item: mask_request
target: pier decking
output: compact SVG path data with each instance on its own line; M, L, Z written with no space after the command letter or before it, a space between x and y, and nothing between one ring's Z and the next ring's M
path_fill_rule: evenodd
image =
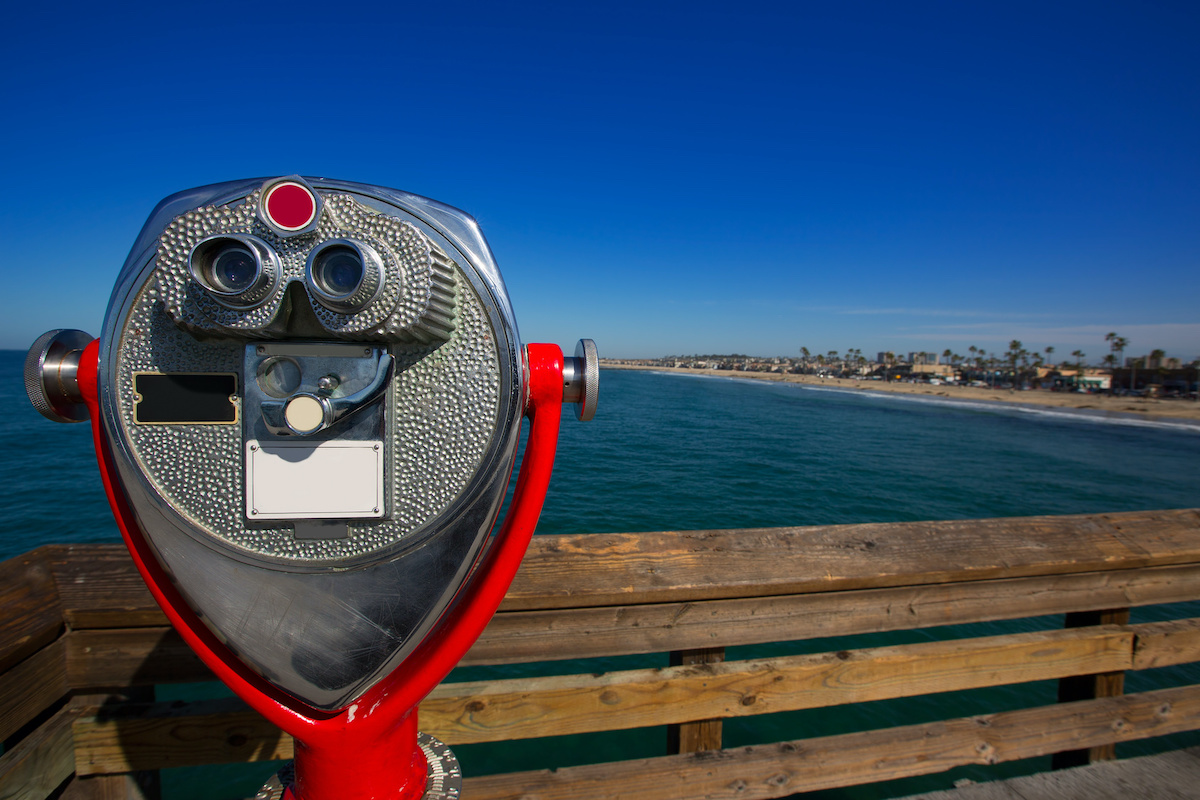
M464 798L768 798L1050 755L1061 765L1111 758L1116 743L1200 729L1200 669L1177 670L1185 678L1149 691L1124 694L1127 672L1200 662L1200 618L1130 623L1130 608L1200 600L1200 510L1180 510L1099 515L747 530L537 537L500 612L465 661L469 666L562 661L558 674L442 684L420 707L421 728L451 744L519 740L587 732L662 727L673 748L622 761L490 775L466 774ZM154 686L212 678L170 629L120 546L46 546L0 565L0 739L0 797L143 797L159 768L290 758L292 741L234 700L154 703ZM1057 683L1057 699L958 717L816 737L800 729L785 741L729 748L723 732L726 720L890 699L1050 680ZM758 659L726 659L726 647L920 630L906 642ZM670 652L670 667L573 674L570 662L596 657ZM983 636L968 623L1031 619L1017 632Z
M1107 761L1045 773L989 783L976 783L953 789L908 797L902 800L1135 800L1190 800L1200 795L1200 748L1116 761Z

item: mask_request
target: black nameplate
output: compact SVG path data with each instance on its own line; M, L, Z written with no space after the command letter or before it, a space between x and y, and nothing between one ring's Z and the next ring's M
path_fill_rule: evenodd
M233 374L197 373L143 373L134 375L135 391L138 396L135 406L135 423L140 424L232 424L237 422L237 408L232 399L237 390L237 377Z

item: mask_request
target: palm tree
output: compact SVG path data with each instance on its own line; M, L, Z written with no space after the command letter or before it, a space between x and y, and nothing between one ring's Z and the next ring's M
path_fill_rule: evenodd
M1077 361L1076 368L1076 388L1082 388L1083 367L1083 359L1085 355L1084 351L1078 350L1072 352L1071 355L1076 357Z
M1018 382L1017 365L1017 360L1028 354L1019 340L1012 340L1009 345L1009 349L1005 355L1009 362L1012 383L1012 387L1015 391Z
M1123 355L1123 351L1128 345L1128 341L1126 338L1119 336L1114 332L1110 332L1105 336L1105 340L1109 342L1113 355L1111 360L1105 359L1114 366L1113 373L1114 380L1110 382L1110 394L1115 391L1115 367L1119 364L1121 359L1118 354Z
M1151 362L1157 364L1157 370L1160 376L1165 374L1165 367L1163 363L1163 360L1165 356L1165 351L1161 349L1156 349L1151 351L1149 358Z

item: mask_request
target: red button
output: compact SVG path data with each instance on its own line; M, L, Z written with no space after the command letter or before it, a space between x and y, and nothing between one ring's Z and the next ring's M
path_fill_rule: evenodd
M304 185L288 181L276 184L269 190L264 204L266 212L272 222L278 227L285 230L299 230L312 223L316 212L316 202L311 192Z

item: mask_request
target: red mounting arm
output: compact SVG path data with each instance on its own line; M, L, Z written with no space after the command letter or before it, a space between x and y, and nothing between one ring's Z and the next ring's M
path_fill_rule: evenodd
M93 341L85 350L79 367L78 384L90 413L99 466L110 504L129 550L148 587L176 629L207 666L252 708L296 739L296 784L293 792L302 800L410 800L424 794L426 758L416 743L416 706L462 658L490 621L508 589L527 548L541 512L555 457L563 399L563 354L556 345L534 344L527 345L527 413L531 425L513 499L501 528L470 583L439 625L395 670L348 707L331 713L314 710L266 683L230 652L187 606L155 558L115 479L115 468L101 427L97 378L99 341Z

